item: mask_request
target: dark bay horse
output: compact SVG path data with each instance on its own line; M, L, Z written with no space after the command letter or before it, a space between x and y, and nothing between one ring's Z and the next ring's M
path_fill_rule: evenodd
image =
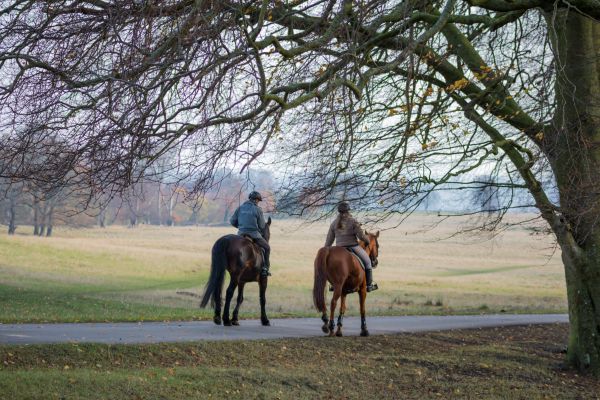
M263 256L260 247L247 237L231 234L219 238L212 247L211 271L200 306L204 308L210 299L215 311L213 321L219 326L222 321L224 326L239 325L238 318L239 308L243 301L243 295L244 285L249 282L258 282L259 286L262 325L270 326L265 310L267 282L268 278L261 276L261 269L263 262ZM226 269L230 274L230 282L226 292L225 304L221 320L222 291ZM230 304L236 288L238 288L237 302L231 320L229 316ZM271 218L269 217L263 232L264 239L268 242L270 238L270 230Z
M330 336L342 336L343 315L346 309L346 294L358 291L360 304L361 324L361 336L368 336L365 314L365 302L367 293L366 286L366 275L358 259L347 248L334 246L320 248L314 262L314 276L313 299L316 309L322 313L322 319L324 323L322 330ZM373 268L378 264L378 243L379 231L373 234L365 232L370 242L368 246L362 241L358 242L366 251L372 262ZM325 289L327 281L331 283L334 289L330 309L329 320L327 316L327 308L325 302ZM334 317L337 301L341 297L340 310L337 323L337 330L334 334L335 326Z

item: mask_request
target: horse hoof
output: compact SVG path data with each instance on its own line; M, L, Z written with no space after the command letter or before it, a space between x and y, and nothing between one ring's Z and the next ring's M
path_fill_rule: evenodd
M226 326L232 326L232 322L228 320L227 321L223 321L223 325Z
M232 320L231 323L231 325L235 326L239 326L240 325L238 320Z
M335 335L338 337L342 337L343 335L341 331L337 331Z
M369 331L365 329L366 330L362 330L360 334L360 336L364 337L368 337L369 335Z
M322 326L322 330L325 334L329 334L329 329L327 325L328 324L326 324Z
M213 319L214 323L217 325L221 325L222 322L221 317L217 316L216 315Z
M270 321L268 320L262 320L261 322L263 326L270 326Z
M330 331L328 336L330 337L334 337L336 334L332 331Z

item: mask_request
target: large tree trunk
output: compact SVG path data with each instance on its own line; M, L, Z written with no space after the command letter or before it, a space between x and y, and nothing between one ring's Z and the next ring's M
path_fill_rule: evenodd
M568 360L580 369L600 375L600 129L600 24L575 13L560 12L558 16L547 18L556 60L556 112L551 128L546 130L543 146L555 172L560 198L560 219L552 226L561 247L566 277L570 324L570 336L568 350Z
M47 219L48 223L46 232L46 236L49 237L52 235L53 227L53 220L54 204L52 204L49 209L47 215Z
M162 225L162 194L161 189L162 191L162 185L160 181L158 182L157 201L157 206L158 226Z
M39 229L39 233L38 231L39 236L44 236L45 234L46 226L46 222L48 207L48 200L44 200L42 205L44 206L40 207L40 212L39 216L40 220Z
M563 243L561 246L567 284L567 291L569 306L570 334L567 354L569 362L581 370L588 370L596 375L600 375L600 277L598 273L600 256L597 249L597 244L587 249Z
M12 236L15 232L17 227L16 224L16 204L15 199L11 196L9 201L8 216L8 234Z
M168 218L167 225L169 226L173 226L175 221L174 218L174 208L176 204L176 191L175 193L176 188L171 188L171 190L168 208Z
M33 203L33 220L34 230L33 234L36 236L40 235L39 234L39 201L34 196Z
M106 226L106 208L102 208L99 213L97 217L97 220L98 224L101 228L105 228Z
M130 197L128 200L129 222L129 227L133 227L137 226L138 220L139 201L137 197L133 196L132 195L133 198Z

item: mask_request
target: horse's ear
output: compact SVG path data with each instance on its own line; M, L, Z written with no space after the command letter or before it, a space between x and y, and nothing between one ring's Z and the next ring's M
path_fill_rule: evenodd
M378 231L375 233L375 237L378 238L379 238L380 231Z
M366 230L365 231L365 235L368 236L371 234Z
M267 222L267 226L268 224L270 227L272 220L270 216L269 217Z

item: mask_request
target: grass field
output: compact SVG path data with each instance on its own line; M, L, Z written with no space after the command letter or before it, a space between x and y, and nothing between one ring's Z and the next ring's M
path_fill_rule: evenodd
M600 387L598 381L561 368L568 328L565 324L370 337L322 338L234 342L210 342L152 345L127 345L72 344L37 346L0 346L0 392L8 399L230 399L570 399L599 399Z
M197 303L208 275L211 246L220 235L233 232L229 227L163 227L141 226L136 228L79 229L57 228L50 239L29 235L30 227L19 227L15 236L8 236L3 228L0 238L0 322L165 320L210 318L210 310L198 310ZM533 236L523 227L514 227L493 240L477 237L455 237L448 239L465 221L461 219L446 221L433 230L422 229L440 221L437 216L419 214L395 229L388 229L394 222L380 225L380 264L373 274L381 289L369 295L367 301L369 314L433 314L509 312L564 312L567 307L560 253L554 249L550 236ZM272 227L272 272L267 293L268 316L316 316L311 300L313 257L324 241L327 230L327 223L304 224L293 220L274 220ZM240 317L257 317L259 309L257 285L248 285ZM349 314L357 314L357 298L354 294L349 301Z

